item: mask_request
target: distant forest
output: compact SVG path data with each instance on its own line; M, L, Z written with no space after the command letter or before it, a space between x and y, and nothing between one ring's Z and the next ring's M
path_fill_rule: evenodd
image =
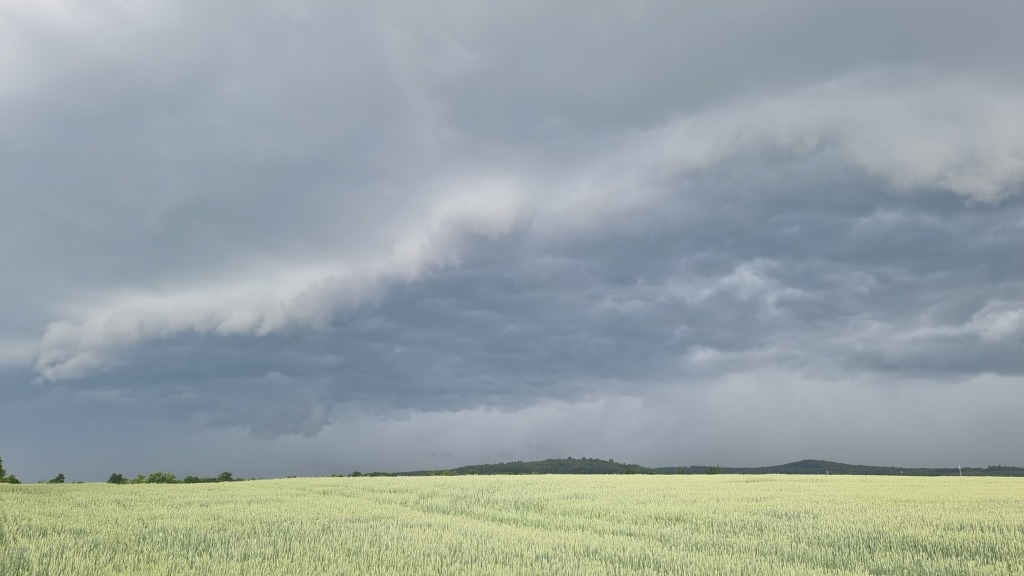
M768 467L754 467L688 466L652 468L600 459L570 457L562 459L549 459L538 461L516 461L503 463L474 465L448 469L410 471L393 473L381 472L362 473L357 471L346 476L352 477L453 476L474 475L611 474L619 475L720 474L887 475L892 476L985 476L1024 477L1024 467L1000 466L952 468L910 468L855 465L819 460L806 460ZM187 476L180 480L170 472L155 472L148 475L139 474L130 480L119 473L110 474L108 484L186 484L242 481L227 471L215 477ZM0 483L20 483L13 474L7 474L0 458ZM46 483L65 483L65 476L61 473ZM333 473L333 478L346 475Z
M428 470L394 473L375 472L367 474L353 473L354 476L387 476L480 475L504 474L509 475L542 474L809 474L939 476L1011 476L1024 477L1024 467L992 466L984 468L909 468L856 465L820 460L806 460L768 467L685 466L649 468L634 464L619 463L614 461L588 458L566 458L535 461L518 461L503 463L466 466L444 470Z

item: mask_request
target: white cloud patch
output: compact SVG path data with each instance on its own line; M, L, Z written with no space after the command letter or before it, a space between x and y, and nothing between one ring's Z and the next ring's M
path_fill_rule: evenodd
M951 79L899 69L882 73L853 75L777 97L764 98L678 119L630 138L624 149L587 167L585 176L567 189L566 199L579 210L588 205L606 209L597 213L603 216L639 205L651 205L676 188L679 179L714 167L743 154L779 152L795 157L833 160L876 177L896 191L945 190L974 201L995 202L1024 191L1024 93L967 78Z
M394 282L411 282L459 263L459 244L480 236L491 237L509 233L523 217L515 188L506 182L478 182L467 185L471 192L455 195L434 210L423 231L396 244L388 258L359 267L327 266L270 272L270 278L220 285L209 288L173 290L166 294L142 293L110 296L111 303L98 309L85 310L83 322L62 321L50 323L40 342L35 368L42 378L52 381L77 378L114 365L121 351L146 340L169 338L185 332L226 336L261 336L289 329L325 329L338 315L375 301Z
M1017 345L1018 349L1024 352L1024 303L1018 302L992 301L987 303L976 313L965 327L968 332L976 334L982 339L989 342L1009 342Z

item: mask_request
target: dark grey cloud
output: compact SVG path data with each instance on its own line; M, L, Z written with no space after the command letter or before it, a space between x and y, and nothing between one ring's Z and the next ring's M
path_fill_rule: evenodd
M520 2L493 8L455 0L426 8L403 3L146 2L97 2L0 3L0 270L0 450L12 468L45 477L57 460L99 479L107 468L232 468L247 476L435 466L516 458L587 455L658 464L705 462L766 464L809 456L894 464L1019 463L1019 426L1007 407L1019 405L1024 331L1024 260L1024 95L1019 5L1009 2L866 3L845 7L795 0L773 4Z

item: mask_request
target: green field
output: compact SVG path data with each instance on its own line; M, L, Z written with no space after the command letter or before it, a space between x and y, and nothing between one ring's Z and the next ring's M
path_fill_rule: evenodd
M0 573L4 576L178 575L503 574L906 574L966 576L1024 574L1024 481L1004 478L919 478L828 476L725 476L514 476L297 479L190 485L0 485Z

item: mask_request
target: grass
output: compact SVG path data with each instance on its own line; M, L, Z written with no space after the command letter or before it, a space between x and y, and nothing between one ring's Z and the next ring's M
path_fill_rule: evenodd
M830 476L724 476L514 476L298 479L191 485L48 485L0 486L0 574L7 576L194 575L490 574L693 574L796 575L831 574L1024 575L1024 481L1010 478L917 478Z

